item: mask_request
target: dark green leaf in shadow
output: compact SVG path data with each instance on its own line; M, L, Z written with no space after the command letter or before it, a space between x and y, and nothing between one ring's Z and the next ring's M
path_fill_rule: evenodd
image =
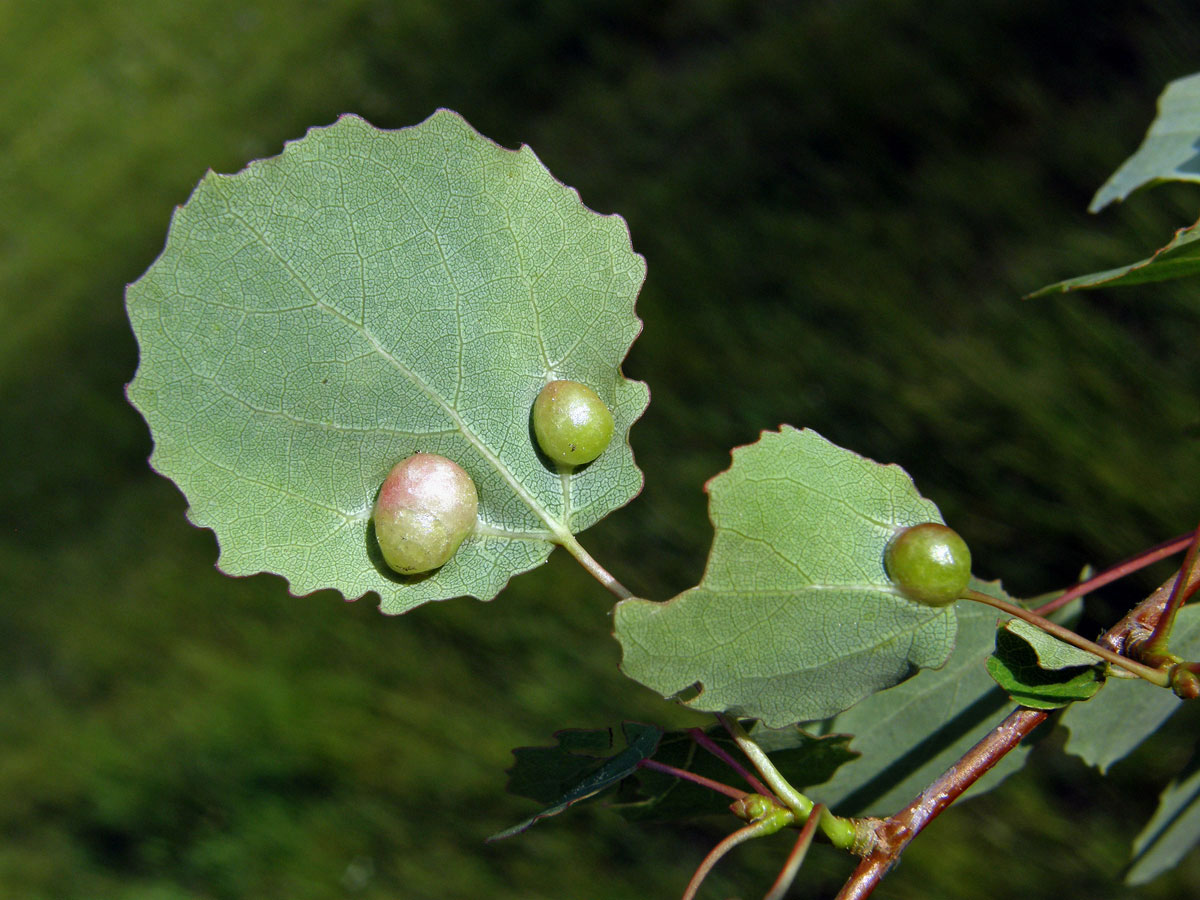
M1088 703L1073 705L1064 712L1061 723L1070 731L1065 750L1081 757L1085 763L1097 767L1102 774L1159 729L1183 702L1170 691L1155 687L1139 679L1110 678L1105 690ZM1187 660L1200 660L1200 605L1187 605L1178 612L1170 637L1169 650Z
M1159 805L1150 821L1134 841L1133 859L1125 878L1126 883L1132 885L1144 884L1172 867L1200 841L1200 754L1196 754L1179 776L1165 789L1160 798Z
M636 723L624 723L622 727L627 746L610 757L600 758L580 754L612 749L611 730L558 732L558 746L546 748L520 748L514 751L516 762L510 771L509 791L549 804L544 809L514 826L489 837L487 841L495 841L521 833L540 820L560 813L572 805L592 799L613 787L637 770L639 763L654 754L663 732L658 727Z

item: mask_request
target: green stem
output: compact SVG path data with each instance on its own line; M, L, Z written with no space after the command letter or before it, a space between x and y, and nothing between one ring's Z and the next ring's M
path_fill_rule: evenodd
M624 586L595 560L579 543L573 534L564 530L555 532L554 538L562 546L595 578L607 589L621 600L632 599L635 595Z
M794 789L773 764L766 753L747 733L735 718L719 713L717 718L728 731L741 750L754 765L777 798L791 810L799 821L807 821L814 807L814 802ZM852 850L855 845L857 830L852 821L835 816L826 809L819 815L819 827L834 846L846 850Z
M1124 669L1160 687L1170 687L1170 676L1165 670L1152 668L1125 657L1084 638L1072 631L1019 606L974 590L966 590L964 597L993 607L1033 625L1071 645L1102 658L1111 664Z

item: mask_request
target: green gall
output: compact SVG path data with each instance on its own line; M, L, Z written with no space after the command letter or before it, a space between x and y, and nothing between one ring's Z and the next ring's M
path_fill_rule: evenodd
M888 575L906 597L924 605L935 606L949 605L959 598L968 585L971 573L971 555L966 543L956 532L943 524L930 522L903 529L890 540L885 553L885 565Z
M459 465L436 454L418 453L399 463L389 473L380 490L373 512L374 527L380 549L388 566L398 573L408 575L430 571L445 564L475 527L478 513L478 496L473 480Z
M532 423L539 446L545 455L555 462L565 466L577 466L591 462L601 454L611 441L614 425L611 413L599 396L590 388L580 383L566 380L557 380L546 385L535 400L532 412Z

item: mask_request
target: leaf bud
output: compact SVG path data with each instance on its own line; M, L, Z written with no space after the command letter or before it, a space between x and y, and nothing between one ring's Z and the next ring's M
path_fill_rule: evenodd
M777 804L772 799L760 794L750 793L733 802L729 808L734 815L747 822L753 822L762 818L777 808Z

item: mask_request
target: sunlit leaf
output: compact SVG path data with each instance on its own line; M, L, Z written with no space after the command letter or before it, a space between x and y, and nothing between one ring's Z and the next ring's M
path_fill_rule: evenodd
M1096 213L1112 202L1123 200L1140 187L1170 181L1200 181L1200 73L1170 82L1159 99L1157 115L1140 146L1098 190L1088 209ZM1178 230L1172 240L1149 257L1133 263L1060 281L1028 294L1029 298L1102 287L1121 286L1169 280L1200 274L1200 223Z
M615 631L624 651L623 672L668 697L700 686L687 705L706 711L728 711L759 719L771 727L824 718L907 678L920 667L941 666L954 646L954 607L930 608L903 598L888 578L883 563L885 546L898 528L942 519L933 503L921 497L902 468L878 464L832 444L814 432L784 426L780 432L765 432L756 444L734 449L732 468L709 481L710 513L716 532L702 583L664 604L632 599L617 605Z
M1005 623L1004 629L1022 640L1035 654L1037 667L1047 670L1053 670L1086 666L1093 666L1103 663L1102 659L1096 655L1068 644L1040 628L1021 619L1014 618Z
M1097 212L1112 202L1123 200L1140 187L1169 180L1184 181L1200 181L1200 73L1169 82L1158 100L1158 112L1141 145L1100 188L1089 205L1089 211Z
M1176 279L1200 274L1200 223L1177 231L1171 241L1148 258L1126 265L1065 280L1042 288L1028 295L1027 299L1040 298L1048 295L1095 288L1125 286Z
M385 132L349 115L231 176L208 174L174 216L164 252L127 293L127 306L142 356L128 395L150 423L155 442L152 464L184 490L193 523L216 531L222 568L230 574L279 573L297 594L333 587L350 599L375 590L386 612L402 612L427 601L467 594L490 600L512 576L544 562L555 536L581 531L637 494L642 482L627 443L628 430L648 402L646 386L623 379L619 367L641 325L632 308L645 271L622 219L591 212L525 148L509 152L480 136L457 114L443 110L416 127ZM476 481L481 525L445 566L426 577L402 579L383 566L368 523L375 494L392 465L417 451L441 454L460 464ZM582 381L596 390L612 410L619 439L595 462L567 478L539 456L529 436L529 410L543 384L558 377Z

